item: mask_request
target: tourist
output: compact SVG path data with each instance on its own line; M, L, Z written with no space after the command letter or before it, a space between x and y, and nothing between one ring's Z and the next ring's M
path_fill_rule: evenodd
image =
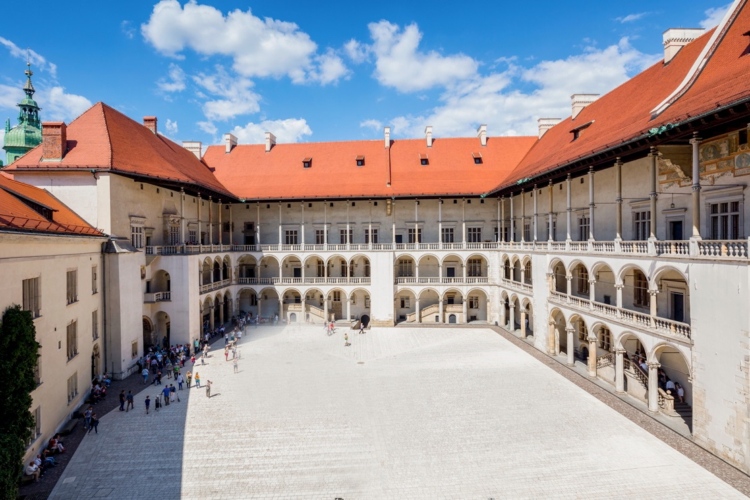
M684 394L684 389L681 384L677 383L676 382L677 398L679 402L684 404L685 403Z
M144 385L148 383L148 378L150 373L148 368L144 368L141 373L143 377L143 383Z
M177 381L179 390L183 390L183 386L184 380L182 374L178 374L177 377Z
M233 361L233 365L234 373L238 373L238 362L237 358L234 358Z
M345 332L344 334L345 346L349 346L351 345L348 340L348 333Z
M211 397L210 392L211 394L211 389L212 381L208 380L207 379L206 388L206 394L209 399Z
M34 481L37 482L41 476L41 472L39 468L35 463L34 461L31 461L26 468L25 467L24 473L28 476L34 477Z
M48 449L54 453L64 453L65 449L62 443L59 439L59 434L55 434L48 442Z
M122 389L119 395L119 401L120 405L119 407L119 411L124 411L125 409L125 401L126 403L125 391L123 390Z
M666 389L667 391L671 391L671 394L675 394L676 393L676 389L674 381L668 378L667 377L666 385Z
M365 333L364 330L364 324L360 322L360 325L359 334L363 334Z
M196 372L194 376L195 384L196 388L200 388L201 387L200 382L200 376L198 372Z
M176 389L173 384L170 384L169 388L170 392L170 403L175 403L175 398L178 402L179 401L179 397L177 395Z
M154 385L161 385L162 373L161 371L158 371L156 374L154 381Z
M42 462L44 468L52 467L56 467L57 463L53 456L51 456L49 450L45 449L42 453L42 454L37 456L41 458Z
M133 391L128 391L128 393L126 396L127 405L126 406L126 412L128 412L130 408L134 409L134 398L132 392Z
M188 371L186 375L187 384L187 388L189 389L191 388L192 376L192 372L190 371Z
M93 413L91 419L91 425L88 431L89 435L92 429L94 430L97 435L98 433L98 428L99 420L96 414L97 413Z
M85 410L84 415L84 430L88 430L90 428L91 424L91 420L93 412L93 407L90 406Z
M151 404L150 396L147 395L145 399L145 404L146 414L149 414L150 402Z
M229 349L229 348L227 345L225 348L225 361L228 361Z
M170 399L171 391L169 386L165 385L162 391L164 399L164 405L167 406L170 404Z

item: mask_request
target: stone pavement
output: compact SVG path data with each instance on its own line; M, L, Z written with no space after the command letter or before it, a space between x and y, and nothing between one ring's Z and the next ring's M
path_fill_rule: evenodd
M87 435L49 498L157 498L161 499L268 498L375 499L496 498L745 498L742 494L490 329L417 328L375 329L364 335L348 332L352 347L343 347L342 330L330 337L319 327L253 328L243 340L237 375L217 351L205 367L196 367L202 378L214 381L213 397L207 399L203 390L182 391L182 401L146 416L142 405L145 394L156 395L152 386L136 396L136 413L111 412L101 419L98 435Z

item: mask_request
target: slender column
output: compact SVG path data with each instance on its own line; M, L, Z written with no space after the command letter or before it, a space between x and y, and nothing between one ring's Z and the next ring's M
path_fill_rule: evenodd
M203 245L202 236L201 210L202 202L201 196L202 195L198 194L197 202L198 208L198 222L197 220L198 226L197 225L198 235L197 233L198 240L198 245Z
M658 369L661 365L656 362L649 362L648 365L649 370L648 373L648 410L652 412L658 412Z
M223 300L220 304L219 302L219 312L220 326L224 325L225 324L224 311L224 303Z
M500 225L501 223L500 236L500 241L506 242L505 235L505 199L504 194L501 198L501 215L500 220L501 218Z
M280 297L279 300L279 310L278 314L279 318L279 321L282 321L284 317L283 297Z
M372 250L373 246L372 220L372 201L369 202L370 215L368 225L368 249Z
M218 243L219 245L223 245L223 238L222 215L222 206L221 199L218 199L218 234Z
M587 338L589 346L589 350L587 363L588 365L588 374L592 377L596 377L597 371L597 340L595 336L590 336Z
M208 244L213 246L213 230L212 207L212 198L213 197L209 196L208 201L209 201L208 214L208 226L209 240Z
M324 233L324 249L327 250L328 244L328 231L327 216L327 212L328 202L324 200L324 225L323 229ZM326 264L326 274L327 272L327 262Z
M595 240L595 206L594 183L594 170L591 166L588 173L589 181L589 235L588 239L591 241Z
M280 202L278 206L279 208L279 216L278 237L278 244L279 246L283 244L284 242L282 235L283 228L282 227L283 218L282 215L282 205Z
M257 246L258 250L261 243L260 238L260 217L259 215L260 205L258 202L256 205L256 222L255 226L256 236L255 242Z
M520 269L520 271L521 276L520 277L520 281L521 283L525 283L525 267L522 263Z
M536 183L533 187L534 191L533 192L533 211L534 209L533 218L533 241L536 242L538 238L538 191Z
M211 331L213 331L215 327L215 319L214 310L216 306L214 305L213 305L209 307L210 312L209 317L209 324Z
M444 306L442 298L439 301L439 321L440 323L444 323Z
M346 202L346 218L347 216L346 225L346 249L349 250L350 248L351 243L350 232L350 224L349 211L350 203L348 199ZM347 278L349 273L348 269L348 265L347 267ZM347 318L348 321L351 318Z
M350 321L351 319L351 298L347 298L346 317L346 321Z
M514 210L513 195L511 194L509 198L510 204L510 240L511 242L515 242L515 227Z
M301 296L302 318L297 320L299 322L306 323L307 321L307 316L306 303L305 296L303 293Z
M551 179L549 182L549 187L548 200L549 204L548 221L548 241L554 241L553 232L553 183Z
M462 201L462 248L466 249L467 235L466 230L465 213L466 201L464 198Z
M616 354L615 361L615 386L616 392L620 393L624 393L624 357L625 349L616 349L615 354Z
M395 211L396 213L396 201L394 198L392 201L392 238L393 248L395 251L396 239L396 222L395 220L396 216Z
M443 243L442 220L442 210L443 200L441 199L439 200L438 201L438 231L439 245L439 249L443 250Z
M506 327L507 325L507 321L505 309L505 303L503 300L500 305L500 319L499 323L501 327Z
M508 329L510 333L514 333L515 331L515 303L511 302L509 305Z
M415 318L415 322L417 323L421 323L420 310L420 302L418 298L415 301L415 311L416 313Z
M233 245L233 216L232 211L233 213L233 204L229 204L229 246Z
M617 317L621 317L621 310L623 306L623 293L624 283L616 283L615 285L616 293L616 297Z
M258 321L262 316L262 306L261 308L262 300L262 294L261 296L257 298L257 315Z
M556 355L555 340L555 336L556 330L554 321L550 320L548 324L547 350L548 355Z
M616 194L616 241L622 240L622 206L623 202L622 193L622 160L618 157L615 163L615 172Z
M700 228L700 194L701 190L700 175L700 165L699 150L700 140L696 131L690 141L692 148L692 223L693 227L692 232L692 239L701 239Z
M574 328L570 327L566 329L566 339L567 345L566 350L567 364L572 367L575 363L574 358Z
M595 301L595 296L596 298L595 291L596 279L592 276L589 280L589 285L590 301L593 309L593 304Z
M415 248L419 249L419 243L422 243L421 242L419 226L418 220L419 222L419 201L415 199L415 239L414 243L416 244Z
M304 252L304 246L306 242L305 235L305 204L304 199L301 203L301 242L300 240L301 246L302 244L301 248ZM303 265L303 274L304 272L304 263Z
M655 328L655 319L657 315L657 294L660 292L656 289L649 289L650 301L650 306L651 326Z
M462 297L462 308L463 320L464 324L469 322L467 304L467 297Z
M520 337L525 339L527 334L526 327L526 317L527 313L525 308L521 307L521 318L520 333Z
M521 211L522 209L520 229L521 234L520 241L524 243L526 234L525 233L525 192L523 188L521 191Z
M651 147L649 155L650 159L650 188L651 190L649 195L650 199L650 235L649 239L653 240L657 240L657 200L658 196L657 189L657 163L658 153L655 147Z
M572 210L572 196L571 192L572 188L571 176L568 173L566 180L566 188L567 186L566 199L567 220L566 223L566 241L571 241Z
M324 321L327 323L329 320L328 307L328 298L325 298L323 302L324 302Z
M184 206L185 198L184 188L180 188L180 244L185 246L186 242L185 215L185 210Z
M463 283L466 283L467 279L467 266L463 263L461 263L462 269Z
M500 203L501 205L501 200L498 196L497 203L497 229L496 242L500 242L502 237L501 228L501 210Z
M573 277L571 274L567 274L566 276L567 288L566 293L568 297L568 302L570 299L570 297L572 293L572 281Z

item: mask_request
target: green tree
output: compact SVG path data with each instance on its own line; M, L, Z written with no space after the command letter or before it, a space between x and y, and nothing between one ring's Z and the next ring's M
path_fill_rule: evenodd
M31 392L36 388L35 370L38 359L39 344L36 340L33 320L30 312L21 310L20 306L14 305L5 310L0 321L0 373L4 377L0 389L0 494L2 498L15 499L17 495L18 479L22 472L24 452L35 425L30 409L32 402Z

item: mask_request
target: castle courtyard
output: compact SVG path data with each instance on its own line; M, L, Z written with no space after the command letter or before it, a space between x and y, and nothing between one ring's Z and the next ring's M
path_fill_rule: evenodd
M87 434L50 498L158 498L162 500L181 498L419 499L586 498L745 498L741 493L488 328L375 328L363 335L348 330L351 346L345 347L342 328L329 337L321 326L294 326L249 328L239 347L238 374L224 357L222 341L217 342L205 366L195 365L203 383L212 380L212 398L207 398L203 388L179 391L181 401L145 415L144 396L156 397L157 388L149 386L137 395L135 412L112 412L102 417L98 434Z

